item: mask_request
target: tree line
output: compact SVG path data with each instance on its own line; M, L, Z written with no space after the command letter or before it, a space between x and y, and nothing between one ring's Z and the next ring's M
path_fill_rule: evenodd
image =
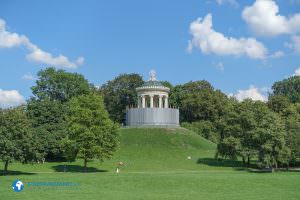
M300 158L300 76L294 76L272 84L272 91L269 95L267 102L255 101L248 99L241 102L232 97L228 96L221 91L215 88L208 82L203 80L199 81L192 81L187 83L174 86L166 81L161 82L166 86L170 88L170 94L169 101L171 105L180 109L180 118L181 126L192 130L203 137L217 144L216 158L226 158L234 160L241 159L244 163L249 165L253 159L259 167L272 167L296 165L297 158ZM99 90L103 95L105 104L112 120L121 124L125 124L125 107L130 104L136 104L137 98L135 88L143 84L143 80L141 76L137 74L122 74L101 86Z
M82 157L85 168L88 162L95 158L100 160L109 159L118 148L119 144L118 137L118 127L125 124L125 112L126 106L136 104L137 98L135 88L140 86L145 82L139 74L122 74L107 82L100 87L96 87L85 79L82 75L52 68L48 68L38 72L36 84L31 88L32 96L28 99L26 104L16 108L0 109L0 158L4 163L4 171L7 171L9 163L15 160L24 163L36 162L43 160L66 160L71 161ZM300 156L300 77L295 76L274 83L267 102L255 101L248 99L240 102L216 89L208 81L194 81L174 86L165 80L161 83L170 88L169 105L180 108L180 118L181 126L192 130L203 137L217 144L216 158L240 159L246 164L250 164L254 159L259 167L271 167L295 165L297 160Z

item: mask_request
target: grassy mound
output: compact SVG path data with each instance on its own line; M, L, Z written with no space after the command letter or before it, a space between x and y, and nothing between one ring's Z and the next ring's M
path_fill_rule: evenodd
M104 162L104 166L121 161L125 163L124 170L134 171L141 170L149 171L158 170L162 171L169 170L191 170L199 168L199 164L196 163L200 158L213 157L215 152L216 145L213 143L188 130L181 128L125 128L120 130L120 149L115 155L112 161ZM189 156L192 159L188 159Z

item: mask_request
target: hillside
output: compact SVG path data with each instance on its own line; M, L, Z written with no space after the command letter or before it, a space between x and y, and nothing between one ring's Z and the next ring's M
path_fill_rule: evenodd
M17 174L1 177L0 193L4 199L20 199L24 200L41 199L99 199L128 199L132 200L139 199L198 199L202 197L206 199L274 199L299 199L300 195L299 172L280 172L271 174L267 173L250 173L246 170L228 168L228 162L217 162L213 159L216 145L185 129L126 129L120 129L121 147L112 160L106 161L101 165L97 160L88 164L91 173L77 173L83 170L81 159L71 163L63 162L46 162L45 164L25 165L16 162L12 163L11 168ZM44 182L68 182L80 184L75 187L28 187L27 182ZM21 195L11 190L11 183L17 179L21 180L27 185ZM122 161L126 164L118 175L114 172L117 161ZM67 173L62 173L64 164L67 165ZM108 172L102 173L103 169ZM189 155L192 159L188 160Z
M112 159L100 163L97 159L88 163L89 171L94 171L103 170L111 172L115 170L117 163L121 161L126 165L120 169L124 172L166 171L203 170L214 170L225 164L217 162L213 159L215 154L216 144L215 144L188 130L183 128L123 128L120 131L120 148L114 155ZM55 171L60 172L64 171L64 165L67 165L67 171L72 172L70 171L76 172L83 171L83 161L80 159L74 162L47 162L44 164L24 165L17 162L10 163L9 169L14 171L33 172L51 172ZM191 159L187 159L190 155Z
M197 162L199 158L213 158L215 151L216 145L211 142L188 130L181 128L124 128L120 130L120 148L111 161L106 161L103 165L105 168L114 163L121 161L125 163L125 166L123 170L130 171L139 171L158 170L162 171L167 170L183 170L190 169L190 170L199 168L199 164ZM191 159L187 159L190 155Z

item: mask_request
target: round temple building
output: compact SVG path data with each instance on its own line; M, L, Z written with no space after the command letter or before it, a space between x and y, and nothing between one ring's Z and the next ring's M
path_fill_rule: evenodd
M156 75L154 71L150 71L150 79L146 82L140 87L136 88L137 93L138 97L138 103L136 108L127 108L126 113L126 125L129 126L179 126L179 110L174 108L169 108L168 97L170 90L168 87L163 86L161 82L156 79Z

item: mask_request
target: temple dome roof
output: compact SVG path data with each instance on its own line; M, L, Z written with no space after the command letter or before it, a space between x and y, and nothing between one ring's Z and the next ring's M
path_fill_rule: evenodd
M155 81L150 80L146 82L140 87L147 87L151 86L149 87L153 86L164 87L162 83L160 81L154 80Z
M149 74L150 76L149 80L147 81L141 86L135 89L138 91L145 91L143 90L150 91L148 90L157 91L155 90L159 91L163 91L168 92L171 90L169 88L164 86L161 82L156 79L156 72L153 70L151 70Z

